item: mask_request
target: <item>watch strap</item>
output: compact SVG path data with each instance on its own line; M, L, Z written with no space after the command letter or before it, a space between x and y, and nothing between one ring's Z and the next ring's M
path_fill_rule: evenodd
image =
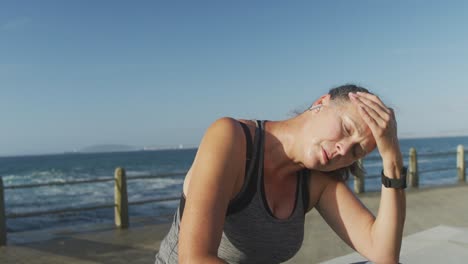
M381 176L382 184L387 188L405 189L407 187L406 178L407 172L407 168L404 166L403 166L400 173L400 178L398 179L392 178L388 178L388 177L384 175L384 172L382 168Z

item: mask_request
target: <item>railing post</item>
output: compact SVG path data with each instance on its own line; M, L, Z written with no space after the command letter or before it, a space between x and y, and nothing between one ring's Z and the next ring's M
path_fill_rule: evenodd
M417 154L416 149L413 147L411 147L409 153L409 182L411 187L415 187L415 188L419 187L419 177L418 173Z
M465 182L466 180L465 164L464 155L464 149L463 145L458 145L457 150L457 162L458 180L461 182Z
M354 175L354 192L358 194L359 193L363 193L365 190L365 182L364 175L361 170L358 170L357 173L359 175ZM358 162L360 167L363 168L363 161L364 160L360 159L356 162Z
M6 222L5 206L4 193L4 189L2 177L0 175L0 246L5 246L7 242Z
M129 227L128 206L127 187L125 169L118 167L115 171L114 178L115 176L115 186L114 190L115 206L115 225L121 229L125 229Z

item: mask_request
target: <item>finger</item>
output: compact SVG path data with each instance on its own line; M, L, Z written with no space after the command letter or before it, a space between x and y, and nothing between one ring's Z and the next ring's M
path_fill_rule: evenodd
M395 113L393 108L389 108L390 111L390 115L393 121L393 124L395 128L396 131L397 127L397 123Z
M393 117L393 119L397 119L395 117L395 113L393 108L388 108L390 112L391 117Z
M377 123L369 114L362 106L358 105L358 111L363 119L369 127L370 128L373 135L375 135L377 130L379 128Z
M388 109L388 107L381 101L379 97L373 94L362 92L357 92L356 94L374 102L382 106L383 108Z
M375 117L376 118L378 118L371 114L374 113L376 113L379 117L381 119L385 122L389 122L390 121L392 116L391 114L391 110L387 108L382 107L381 105L376 103L373 101L361 96L357 96L356 98L362 103L367 106L370 107L373 111L368 113Z
M379 98L373 95L364 93L360 93L356 95L358 96L357 97L368 104L373 106L388 114L390 113L390 112L389 108L385 106L386 105L382 103ZM374 97L375 99L375 100L371 98Z
M376 110L365 103L362 102L362 98L352 97L351 97L354 102L356 103L358 108L362 108L364 109L366 114L374 120L376 124L380 126L380 127L384 127L386 122Z

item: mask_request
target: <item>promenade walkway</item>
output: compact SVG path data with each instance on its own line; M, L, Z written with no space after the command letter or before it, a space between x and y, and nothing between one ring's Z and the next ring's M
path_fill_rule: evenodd
M0 263L45 263L49 264L56 263L114 263L153 263L160 241L168 230L169 224L158 224L147 219L132 222L129 230L120 230L107 226L100 226L73 228L50 231L42 231L8 234L9 245L0 249ZM463 184L455 186L442 187L414 190L407 190L407 216L404 234L406 236L442 225L468 228L468 185ZM317 212L313 211L306 216L306 230L304 244L299 253L287 263L316 263L354 252L337 237L321 218ZM366 206L376 213L379 201L379 193L366 193L358 196Z

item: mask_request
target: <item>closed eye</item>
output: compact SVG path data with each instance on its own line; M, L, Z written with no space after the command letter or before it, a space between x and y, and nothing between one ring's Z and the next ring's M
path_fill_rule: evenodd
M365 156L366 153L362 147L359 143L357 143L353 145L352 150L352 154L354 158L360 158L364 156ZM343 121L342 124L343 129L344 133L346 136L350 136L352 135L352 131L346 126L346 122Z
M347 126L346 126L344 122L342 122L343 129L346 135L349 136L351 135L350 131Z

